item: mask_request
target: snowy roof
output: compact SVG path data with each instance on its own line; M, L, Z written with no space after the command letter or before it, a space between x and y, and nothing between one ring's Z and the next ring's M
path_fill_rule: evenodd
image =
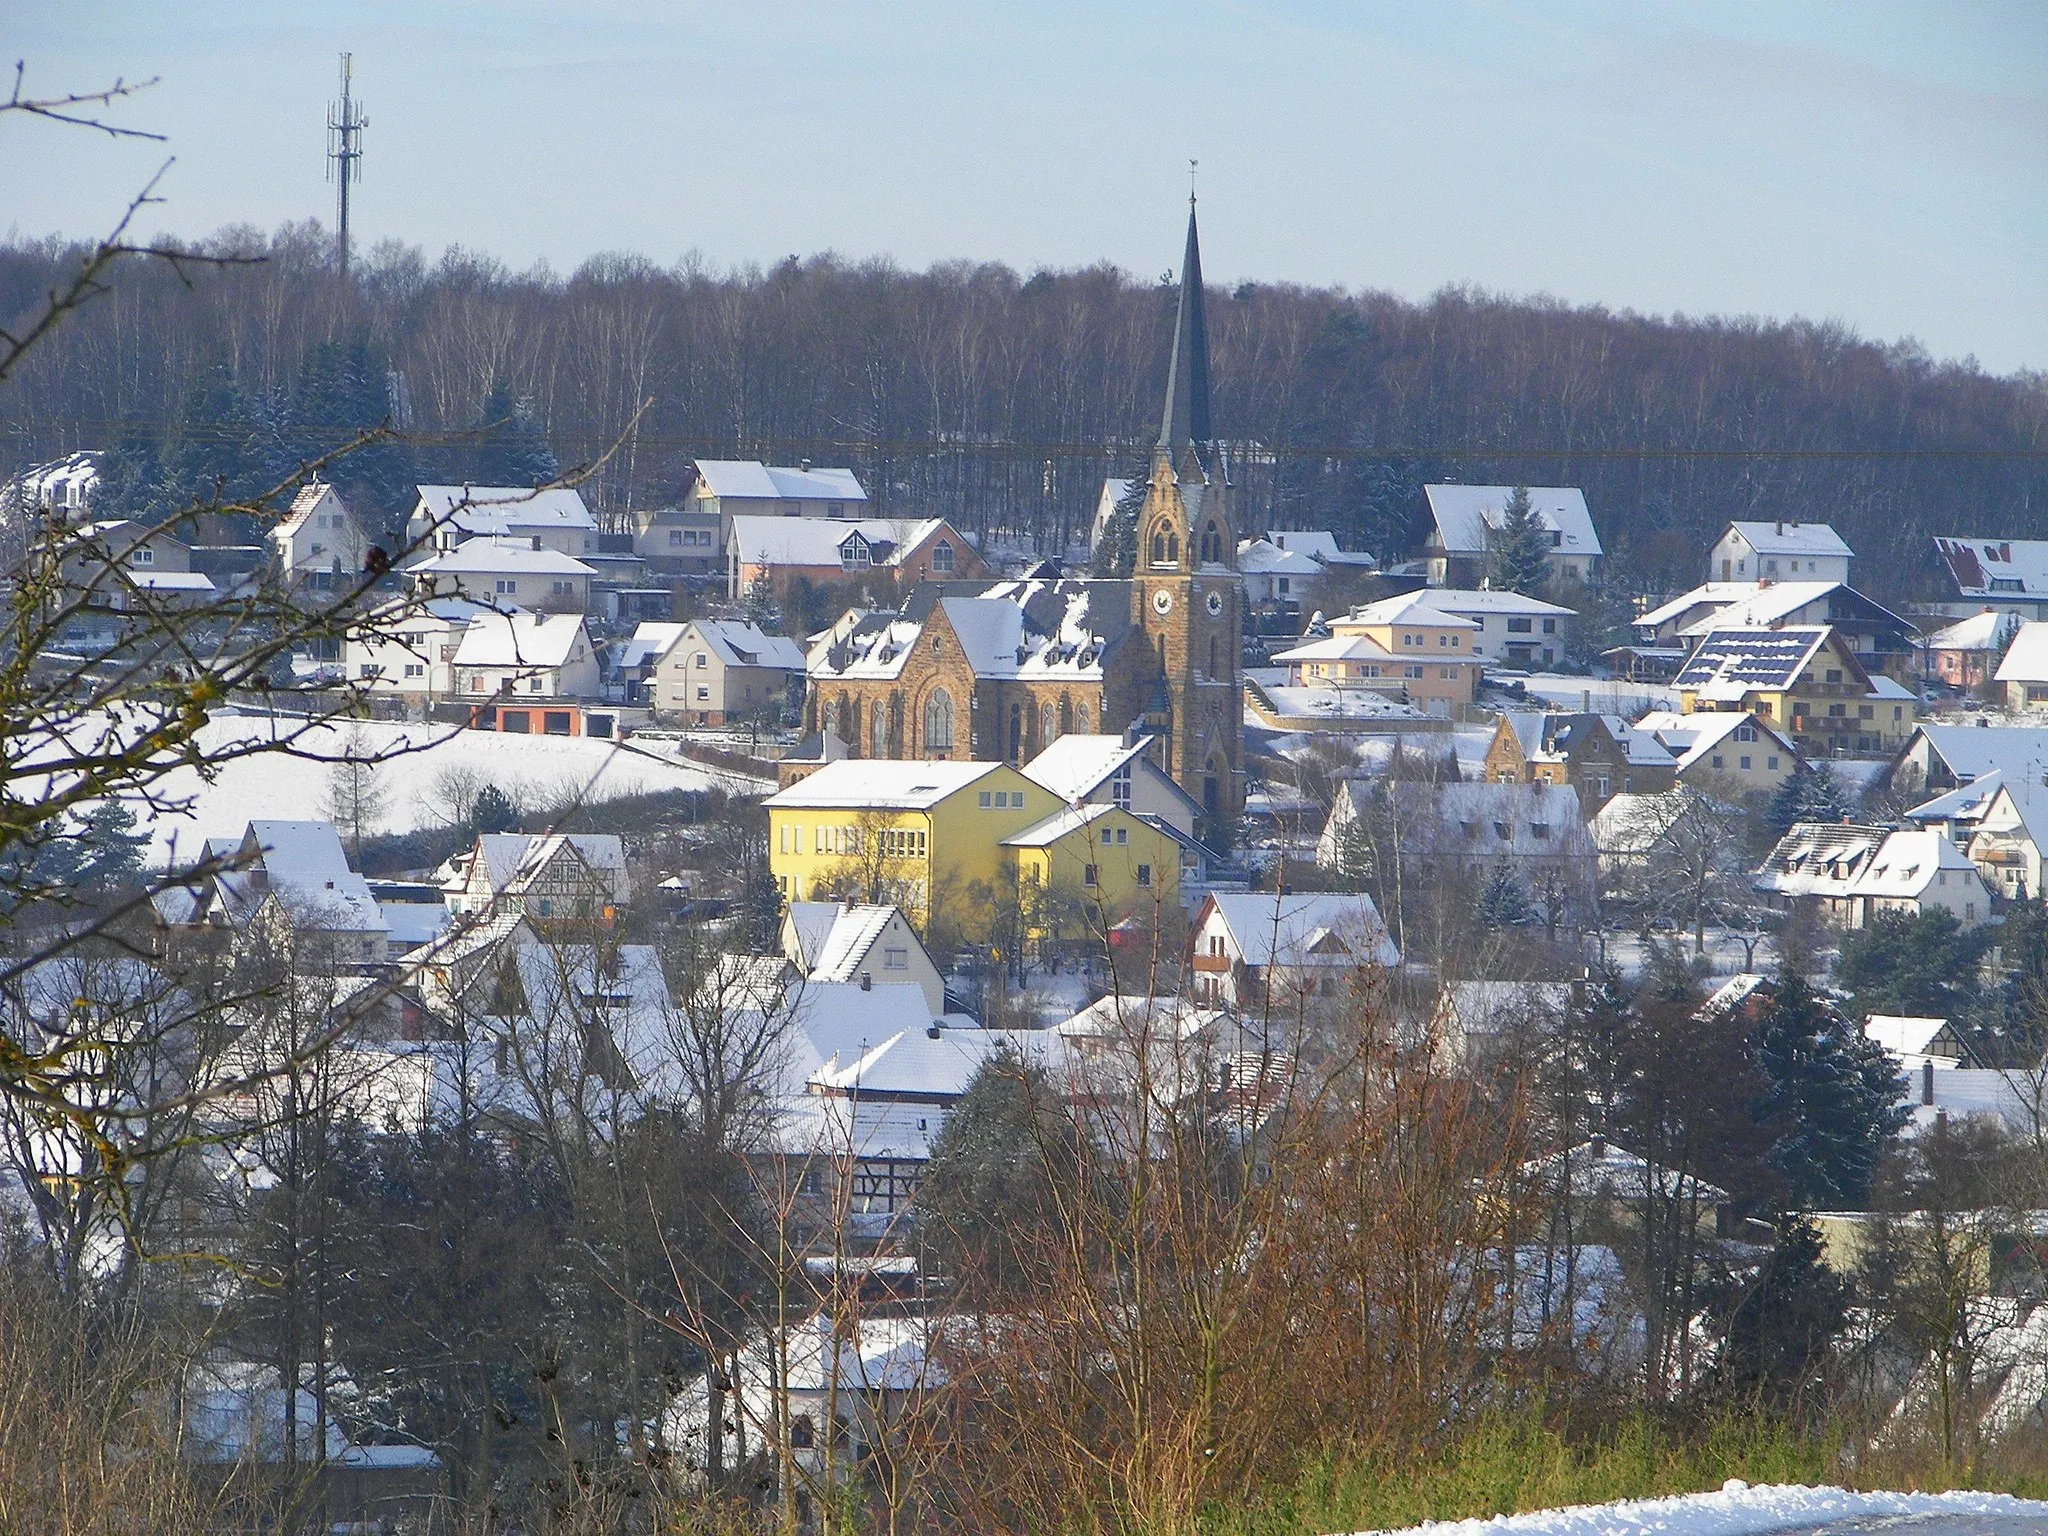
M2018 778L2030 773L2037 777L2048 770L2048 728L1922 723L1916 727L1916 739L1924 738L1934 754L1959 781L1970 781L1998 768L2008 769Z
M1266 537L1275 547L1288 552L1308 555L1322 566L1339 565L1374 567L1379 562L1369 553L1346 551L1340 548L1333 533L1323 530L1270 530Z
M1336 635L1309 641L1273 655L1271 660L1276 663L1295 663L1325 661L1369 660L1395 660L1393 652L1363 633Z
M573 849L584 865L611 886L616 897L623 899L628 894L626 862L622 839L616 834L558 834L482 833L469 854L465 874L483 872L493 895L525 887L566 847Z
M1023 580L987 583L979 592L960 592L955 584L921 585L898 614L866 614L851 627L842 623L815 641L808 661L813 678L892 679L901 674L909 650L920 642L936 613L952 627L978 676L1028 680L1098 682L1103 678L1102 656L1107 647L1129 630L1128 587L1119 581Z
M1368 688L1307 685L1298 687L1265 685L1249 702L1255 707L1262 698L1278 719L1380 720L1385 719L1416 720L1430 718L1419 708Z
M1538 1018L1560 1020L1571 1005L1572 983L1565 982L1483 980L1448 982L1439 994L1439 1007L1443 1017L1465 1035L1498 1034L1502 1022L1519 1023Z
M723 497L865 502L868 497L851 468L770 466L760 461L727 461L699 459L694 464L701 482L716 496Z
M788 904L785 920L791 931L796 953L790 956L791 961L808 970L813 958L820 953L843 907L843 903L832 901L793 901Z
M1935 546L1962 596L1972 598L2048 593L2048 540L2015 540L1960 537L1936 537Z
M2004 787L2004 769L1995 768L1906 811L1907 818L1917 822L1972 822L1981 820L1996 799L2000 789Z
M834 566L842 564L842 549L859 540L870 549L869 564L893 565L903 552L914 549L944 525L944 520L867 519L856 521L753 515L733 516L730 537L738 559L744 564L767 565Z
M1265 538L1240 540L1237 549L1237 568L1243 574L1315 577L1321 575L1325 567L1306 552L1282 549Z
M1504 858L1594 858L1596 851L1585 824L1575 787L1537 782L1506 783L1460 782L1440 784L1396 782L1393 792L1404 816L1402 842L1405 849L1468 861Z
M1981 883L1975 866L1949 838L1932 829L1904 829L1891 832L1854 879L1847 895L1897 899L1913 899L1937 883L1938 873L1964 875L1966 884Z
M753 623L740 621L697 620L688 626L728 666L777 668L800 672L805 666L804 654L796 641L785 636L770 636Z
M1424 488L1443 548L1452 554L1484 554L1488 544L1488 529L1500 527L1503 509L1514 488L1501 486L1429 485ZM1527 487L1532 509L1544 527L1563 536L1556 548L1570 554L1597 556L1603 553L1581 489L1560 487Z
M1680 773L1693 768L1726 743L1737 730L1747 725L1782 751L1796 755L1792 746L1768 723L1757 718L1752 712L1740 710L1717 710L1684 714L1668 711L1654 711L1635 721L1635 730L1656 737L1677 759Z
M869 759L843 759L830 763L764 802L771 808L862 809L928 809L1005 767L998 762L911 762Z
M657 662L669 652L689 626L685 623L642 621L630 637L619 643L614 653L614 668L620 672L635 671Z
M216 590L214 583L204 574L196 572L170 572L124 568L124 578L137 588L153 591L201 593L210 593Z
M811 980L831 982L855 981L874 944L890 927L900 913L894 905L857 904L850 907L837 904L824 904L831 910L831 921L821 941L808 948Z
M1117 813L1118 807L1105 803L1085 803L1080 805L1065 806L1047 818L1004 839L1002 847L1046 847L1104 817Z
M1540 617L1574 617L1577 611L1561 605L1507 590L1448 588L1427 588L1411 595L1447 613L1467 616L1483 614Z
M346 507L333 485L316 479L308 483L297 492L284 518L271 530L272 536L289 535L300 527L323 502L331 498L339 511L346 512Z
M1757 887L1788 896L1847 896L1888 836L1887 828L1850 823L1796 822L1774 848L1757 874Z
M1612 797L1593 817L1587 827L1599 852L1606 855L1648 853L1661 842L1683 808L1690 791L1679 789L1656 794L1621 793Z
M1722 605L1678 630L1679 635L1694 636L1726 629L1767 628L1812 603L1824 599L1837 590L1849 591L1845 584L1833 581L1787 581L1763 585L1752 593Z
M515 667L560 667L569 660L579 640L587 640L580 616L538 614L522 612L508 614L480 613L465 630L453 663L458 666Z
M425 558L406 568L408 574L418 576L443 573L456 575L505 573L556 576L595 576L594 568L580 560L545 546L536 549L529 540L511 537L483 536L469 538L452 550Z
M1753 596L1766 589L1761 582L1710 581L1668 600L1638 616L1633 622L1638 628L1654 628L1675 620L1698 607L1724 607Z
M1707 635L1674 681L1673 687L1717 700L1738 701L1750 691L1788 689L1831 633L1825 626L1778 629L1724 629Z
M596 533L597 525L577 489L567 487L553 488L419 485L414 517L423 513L437 524L445 523L462 532L474 535L502 534L522 530L581 530Z
M1067 803L1078 803L1122 768L1144 757L1154 738L1144 735L1127 744L1121 735L1071 733L1058 738L1022 767L1024 775Z
M1060 1036L1070 1039L1134 1040L1139 1038L1189 1040L1227 1019L1225 1012L1176 996L1128 996L1113 990L1053 1027Z
M251 820L240 845L245 854L254 855L243 868L217 877L230 895L254 909L266 892L276 895L297 923L330 932L382 932L388 927L363 877L349 868L336 827L328 821Z
M1363 894L1323 893L1212 893L1208 899L1226 928L1232 946L1246 965L1398 965L1401 959L1370 896Z
M1863 1034L1896 1056L1915 1056L1928 1054L1928 1047L1949 1022L1944 1018L1873 1014L1866 1019Z
M1435 605L1424 590L1381 599L1353 609L1345 618L1334 621L1331 627L1375 625L1401 623L1457 629L1480 629L1481 624Z
M2000 649L2008 643L2020 627L2021 622L2017 615L2007 612L1988 611L1968 617L1926 636L1925 644L1928 650L1983 651Z
M1853 557L1853 551L1829 524L1792 521L1732 521L1726 526L1738 534L1760 554Z
M1997 682L2048 682L2048 622L2030 621L2021 626L1994 675Z
M1650 732L1629 724L1622 716L1548 712L1504 711L1500 717L1514 734L1527 761L1564 761L1573 748L1577 737L1590 730L1594 720L1602 723L1631 766L1672 766L1674 754Z

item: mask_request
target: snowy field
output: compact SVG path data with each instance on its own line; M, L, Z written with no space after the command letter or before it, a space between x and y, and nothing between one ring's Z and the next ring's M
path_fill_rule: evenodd
M2048 1531L2048 1503L1978 1492L1943 1493L1853 1492L1827 1487L1775 1486L1753 1487L1733 1479L1721 1492L1562 1509L1427 1525L1430 1536L1662 1536L1764 1536L1768 1533L1838 1533L1883 1531L1898 1536L2014 1536Z
M1555 710L1580 711L1589 707L1593 712L1620 715L1631 721L1652 710L1677 710L1680 705L1678 693L1668 685L1567 675L1536 673L1519 679L1528 692Z
M349 754L376 760L377 806L369 825L376 833L401 833L450 823L450 788L465 780L471 794L482 783L496 784L522 806L563 804L575 797L595 802L667 790L720 788L758 794L771 786L700 765L597 739L503 734L408 722L367 721L309 727L288 718L228 714L201 728L197 747L205 755L304 728L293 755L264 753L223 764L210 784L193 768L177 768L161 783L159 795L184 809L155 819L149 858L155 863L168 861L174 843L180 857L193 857L206 837L239 835L248 820L325 818L333 762Z

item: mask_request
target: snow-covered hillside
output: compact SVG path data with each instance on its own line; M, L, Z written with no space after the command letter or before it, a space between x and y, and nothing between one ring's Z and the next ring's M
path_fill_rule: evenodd
M1734 1479L1719 1492L1560 1509L1428 1525L1429 1536L1653 1536L1764 1536L1768 1533L1825 1529L1837 1522L1860 1522L1877 1516L1902 1522L1888 1527L1902 1536L1915 1532L1939 1536L1954 1517L1969 1517L1958 1527L1985 1536L2048 1530L2048 1504L1978 1491L1945 1493L1853 1492L1831 1487L1775 1486L1753 1487Z
M501 734L408 722L364 721L306 729L291 754L266 753L225 763L209 784L192 768L178 768L158 787L161 799L190 807L155 819L149 859L160 864L170 857L174 839L180 857L191 856L206 837L238 835L249 819L325 817L332 761L350 754L381 759L375 769L379 803L372 824L376 832L403 832L448 822L446 783L452 773L499 786L520 804L560 804L574 793L591 802L665 790L718 788L758 794L768 785L651 752L597 739ZM197 746L206 756L302 728L300 722L255 715L227 715L202 727Z

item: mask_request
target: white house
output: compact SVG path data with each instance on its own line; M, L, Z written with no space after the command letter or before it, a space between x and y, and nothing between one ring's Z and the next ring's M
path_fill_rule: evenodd
M29 516L54 513L69 523L87 520L100 482L101 452L84 450L60 459L33 466L0 484L0 521L16 526Z
M1476 590L1445 587L1425 589L1414 596L1439 612L1470 620L1479 630L1470 639L1473 654L1515 667L1550 666L1563 654L1569 623L1577 617L1575 609L1505 590Z
M1791 580L1848 583L1853 551L1829 525L1788 520L1769 521L1730 521L1709 553L1708 581L1739 582Z
M1398 967L1401 958L1371 898L1361 893L1209 893L1191 925L1194 1002L1243 1009L1264 1007L1269 1000L1278 1017L1285 1018L1293 1008L1312 999L1347 998L1368 972Z
M1265 539L1280 550L1308 555L1325 569L1338 568L1366 571L1377 569L1378 560L1370 553L1344 550L1340 548L1334 534L1325 530L1304 530L1274 529L1266 534Z
M1994 674L1994 681L2001 686L2008 709L2019 711L2048 707L2048 621L2029 621L2021 625Z
M163 530L120 519L88 523L67 533L61 563L65 584L81 597L85 607L122 612L147 602L169 607L203 606L219 594L210 578L191 570L190 546Z
M446 551L477 537L505 538L530 543L538 539L541 546L574 557L598 551L598 526L578 491L572 488L547 488L421 485L406 531L410 546Z
M1435 524L1425 548L1427 579L1431 586L1475 587L1487 576L1491 546L1513 488L1504 486L1429 485L1423 489ZM1550 537L1548 563L1551 579L1588 580L1594 575L1603 552L1581 489L1567 487L1527 487L1533 512Z
M800 690L805 671L805 656L795 639L767 634L749 621L696 619L688 622L651 669L648 699L656 710L703 726L755 718L781 709L793 690Z
M790 902L781 934L783 954L812 982L916 985L922 991L934 1020L946 1013L945 980L917 935L896 906L830 902Z
M1968 537L1938 537L1934 540L1938 555L1952 585L1952 591L1933 607L1948 616L1963 617L1991 610L2034 620L2048 619L2048 540L2034 540Z
M473 846L449 861L440 886L449 912L457 916L523 917L531 921L612 918L630 903L631 890L622 839L615 834L548 834L501 833L480 835Z
M1255 611L1273 613L1297 611L1303 598L1311 593L1325 568L1306 552L1283 549L1266 538L1239 540L1236 563L1247 602Z
M718 519L720 548L724 547L733 516L803 517L845 519L866 517L869 497L851 468L814 466L806 459L794 467L768 465L760 461L723 461L706 459L694 461L694 477L686 496L687 510Z
M284 519L269 531L268 537L280 576L289 584L317 591L333 590L364 571L371 542L333 485L316 480L299 490Z
M600 693L600 671L595 651L581 618L573 614L479 613L464 632L452 663L457 694L463 699L483 701L498 695L558 699L596 698Z
M415 588L437 596L459 596L500 607L521 606L556 613L581 614L587 611L590 579L597 573L591 566L543 542L538 535L528 539L488 536L470 539L447 551L426 558L405 569Z
M1977 868L1951 838L1927 826L1896 830L1845 823L1798 823L1781 839L1756 877L1756 886L1785 908L1805 899L1816 902L1822 915L1840 927L1863 928L1877 912L1894 911L1912 915L1936 907L1950 911L1965 926L1973 926L1989 917L1991 894Z
M465 632L478 616L494 611L462 598L438 598L420 602L398 602L371 614L360 628L349 633L342 660L347 680L375 694L394 694L418 701L453 697L457 690L454 663Z
M1156 738L1147 734L1132 737L1075 733L1061 736L1022 767L1023 776L1042 786L1067 805L1106 804L1166 823L1183 837L1192 837L1203 809L1154 759Z
M1915 824L1939 833L1968 856L1992 890L2009 899L2024 900L2042 893L2044 848L2048 848L2048 791L2038 775L1995 769L1913 808L1906 817Z
M327 821L258 820L248 823L240 839L208 839L203 855L228 865L189 884L162 891L152 900L158 921L169 929L222 928L240 937L291 934L302 942L317 941L328 948L335 963L349 968L380 964L387 958L389 928L363 877L350 869L336 828Z

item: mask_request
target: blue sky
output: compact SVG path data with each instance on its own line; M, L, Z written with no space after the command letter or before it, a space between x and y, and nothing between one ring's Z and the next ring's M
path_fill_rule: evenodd
M1205 269L1213 281L1326 282L1420 297L1449 282L1647 311L1834 318L1881 339L1914 335L1940 357L1972 355L1993 372L2048 367L2048 5L2037 0L1666 5L1486 0L983 4L923 0L633 5L617 0L457 0L315 5L295 0L0 0L0 53L28 60L31 89L161 76L120 120L169 134L176 157L156 226L186 234L333 214L321 158L338 49L351 49L370 120L358 237L481 248L520 268L542 259L564 272L597 250L629 250L668 264L691 250L715 268L828 249L915 265L956 257L999 259L1023 270L1107 260L1148 275L1175 263L1189 157L1201 160ZM0 224L26 235L100 230L166 151L7 119L0 127Z

